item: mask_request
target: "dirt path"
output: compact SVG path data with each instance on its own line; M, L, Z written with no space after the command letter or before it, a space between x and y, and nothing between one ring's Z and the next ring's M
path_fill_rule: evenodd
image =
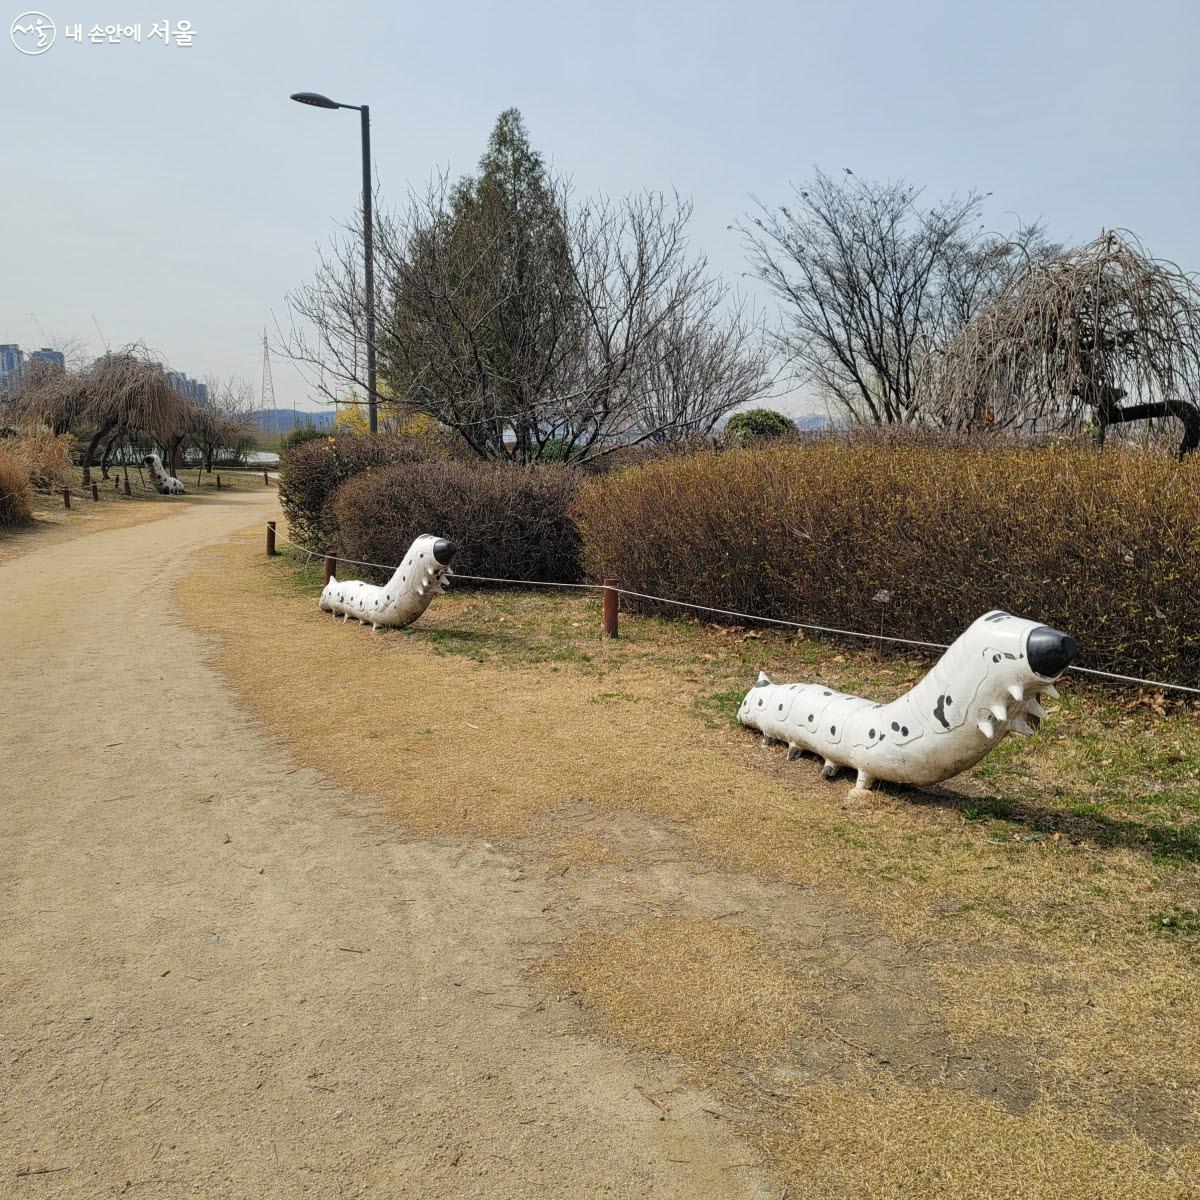
M401 842L400 832L290 757L255 728L202 658L200 641L173 618L169 590L193 551L269 514L273 495L245 493L190 506L165 520L44 546L0 566L0 1060L0 1194L19 1196L638 1196L766 1196L767 1185L748 1164L755 1158L699 1093L678 1092L666 1114L645 1096L677 1082L546 1021L520 970L549 936L542 892L488 843Z

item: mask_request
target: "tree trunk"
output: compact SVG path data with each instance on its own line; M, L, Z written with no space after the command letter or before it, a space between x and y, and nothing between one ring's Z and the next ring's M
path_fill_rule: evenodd
M102 440L112 432L116 422L112 422L97 429L86 450L83 461L83 467L85 475L85 482L90 476L90 470L93 463L96 450Z
M1104 433L1107 423L1117 424L1172 416L1182 423L1184 431L1178 452L1180 460L1200 446L1200 407L1189 401L1174 399L1164 401L1128 406L1123 408L1113 407L1102 415L1097 439L1102 446Z
M107 480L110 478L109 473L109 468L112 452L116 444L119 439L119 435L115 435L108 440L105 446L101 462L102 479Z

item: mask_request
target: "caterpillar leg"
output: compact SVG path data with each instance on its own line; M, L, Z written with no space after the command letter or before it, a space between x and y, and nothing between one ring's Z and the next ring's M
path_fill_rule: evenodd
M831 779L835 778L841 767L828 758L824 758L821 774L826 779Z
M866 791L872 788L875 781L864 769L858 769L855 789Z
M765 747L771 747L776 744L776 739L770 737L765 734L762 737L762 745Z
M801 748L792 742L788 747L786 758L787 761L792 761L801 756L802 752Z

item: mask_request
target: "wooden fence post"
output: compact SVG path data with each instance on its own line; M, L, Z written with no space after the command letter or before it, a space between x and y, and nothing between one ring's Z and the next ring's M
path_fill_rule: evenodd
M220 473L218 472L216 475L216 490L221 490L222 486Z
M93 501L98 503L99 499L98 484L95 482L91 482L91 492Z
M266 544L266 555L273 556L277 553L275 544L276 540L276 521L267 521Z
M615 590L618 584L618 579L613 577L606 577L603 581L603 593L602 622L604 635L610 638L616 638L618 634L619 593Z
M269 482L268 473L266 469L264 469L263 472L264 485L269 486Z
M326 555L324 559L324 584L328 584L336 569L337 558L331 555Z
M65 508L70 510L71 506L70 490L69 487L63 487L61 490Z

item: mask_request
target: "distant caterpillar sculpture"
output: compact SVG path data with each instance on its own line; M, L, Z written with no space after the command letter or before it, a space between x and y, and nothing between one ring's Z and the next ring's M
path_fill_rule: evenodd
M1070 636L1040 624L994 610L975 621L946 651L929 672L907 693L887 705L830 690L817 684L775 684L763 673L747 694L737 714L742 724L761 731L765 745L787 742L789 761L805 750L824 759L823 776L832 779L843 766L857 770L857 789L870 789L877 779L919 786L942 781L977 763L1009 733L1032 734L1046 713L1039 696L1058 698L1053 684L1077 655L1077 646Z
M180 480L166 472L160 457L156 454L148 454L143 459L157 490L163 494L181 495L186 493L186 489Z
M378 630L379 626L402 627L411 624L423 613L436 593L447 589L450 563L457 551L456 544L433 535L422 535L413 542L400 565L385 585L377 586L361 581L341 581L332 576L318 600L321 609L343 617L343 621L353 618Z

